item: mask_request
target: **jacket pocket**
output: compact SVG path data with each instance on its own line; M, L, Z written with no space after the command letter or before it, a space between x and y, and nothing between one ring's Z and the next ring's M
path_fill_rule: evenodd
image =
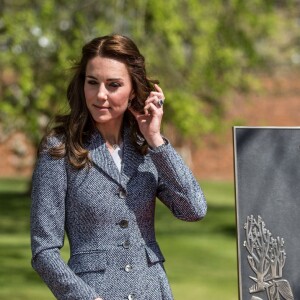
M165 259L157 243L155 242L151 242L153 243L146 244L145 247L146 254L148 262L148 263L153 264L157 262L164 262L165 260Z
M72 256L71 257L68 263L69 267L73 270L74 273L79 274L79 273L94 272L104 271L106 269L107 263L107 255L105 251L100 251L102 252L79 253Z

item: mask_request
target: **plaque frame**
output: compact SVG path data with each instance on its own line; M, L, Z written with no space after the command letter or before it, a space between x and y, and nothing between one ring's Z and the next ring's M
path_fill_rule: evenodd
M252 287L252 292L249 292L245 297L245 287L243 284L245 275L242 270L245 266L245 245L243 245L246 239L246 234L240 229L247 225L248 218L252 219L252 223L258 224L259 223L263 224L265 231L268 231L270 236L274 236L273 240L279 239L282 241L281 250L282 258L284 254L284 259L282 259L283 265L279 273L282 274L282 269L285 263L285 259L289 256L289 253L286 254L283 244L286 239L285 237L278 237L282 234L275 229L277 228L269 230L268 222L264 223L264 215L262 218L259 214L253 216L251 210L246 217L245 212L241 213L241 208L243 205L240 201L239 177L243 173L239 174L240 168L238 167L239 163L239 156L241 152L239 148L238 132L249 131L248 133L256 131L258 132L262 130L272 132L273 136L276 129L283 133L289 131L293 135L296 131L299 138L299 145L293 141L293 153L300 152L300 127L278 126L233 126L233 146L234 168L234 178L235 200L236 219L237 241L236 245L238 273L238 286L239 300L252 300L257 299L261 300L268 299L294 299L292 293L293 286L290 286L289 282L285 278L275 279L280 280L280 284L284 284L290 288L286 294L278 292L277 290L273 293L277 293L277 297L273 295L270 296L270 288L266 288L266 296L260 296L263 294L255 294L255 285L247 287L250 291ZM249 272L248 277L252 280L257 280L257 278L252 277L253 273ZM248 257L248 269L251 270L249 259L249 254ZM266 278L270 277L270 274L265 274ZM300 179L300 172L296 175L299 175L299 181ZM299 149L294 149L296 145ZM274 286L274 279L273 281L272 280Z

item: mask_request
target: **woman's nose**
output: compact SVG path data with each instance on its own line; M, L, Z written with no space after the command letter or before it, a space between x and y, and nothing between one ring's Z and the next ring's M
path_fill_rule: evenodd
M104 84L100 84L99 87L98 93L97 96L98 100L107 100L107 90Z

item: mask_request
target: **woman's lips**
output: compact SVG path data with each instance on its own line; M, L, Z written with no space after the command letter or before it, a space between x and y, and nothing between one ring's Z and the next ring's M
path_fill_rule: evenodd
M98 110L106 110L110 109L110 107L102 106L92 105Z

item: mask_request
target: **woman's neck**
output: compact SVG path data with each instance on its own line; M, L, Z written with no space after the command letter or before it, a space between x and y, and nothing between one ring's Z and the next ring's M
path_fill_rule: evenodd
M122 140L121 131L122 126L122 122L114 122L110 124L106 123L99 124L96 124L96 126L98 130L101 134L104 139L105 140L108 147L111 148L115 147L115 145L119 145L120 144Z

